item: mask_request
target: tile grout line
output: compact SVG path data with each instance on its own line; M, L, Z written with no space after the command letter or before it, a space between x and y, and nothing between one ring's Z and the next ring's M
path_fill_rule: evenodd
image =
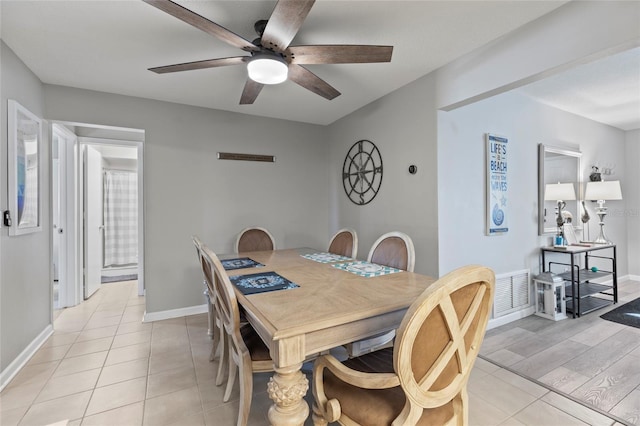
M78 419L67 419L71 421L80 420L80 425L87 416L87 412L94 395L97 388L98 382L103 372L109 353L112 349L116 334L110 337L112 339L108 349L106 351L107 353L100 367L100 373L93 386L86 407L84 408L82 416ZM92 320L98 311L98 309L104 301L104 296L102 293L100 299L96 302L96 306L88 317L81 331L92 330L86 328L87 324ZM116 326L116 332L121 323L126 305L122 312L119 316L120 317L117 325ZM90 339L87 341L95 340L97 339ZM100 317L95 319L101 319ZM101 327L97 327L96 329Z
M80 418L80 423L81 425L85 418L86 417L87 411L95 393L96 387L97 389L97 384L103 371L107 359L113 343L113 338L111 343L100 368L100 373L97 377L96 382L91 390L91 394ZM94 316L99 306L103 300L103 296L96 304L95 308L87 320L82 330L87 330L86 326L91 320ZM71 420L78 420L76 419L68 419ZM117 327L116 330L117 333Z
M196 363L194 358L193 347L191 341L191 334L189 331L189 326L186 316L185 318L185 325L189 347L189 349L191 356L191 360L194 370L195 381L199 399L200 399L200 403L202 420L205 421L205 409L203 401L200 393L200 389L198 381L197 374L195 367Z

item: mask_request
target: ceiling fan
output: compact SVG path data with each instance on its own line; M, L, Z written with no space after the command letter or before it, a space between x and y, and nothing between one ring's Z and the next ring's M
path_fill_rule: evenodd
M305 20L315 0L279 0L276 5L269 19L257 21L254 27L259 36L255 40L249 41L214 22L170 0L142 0L147 3L233 46L240 48L252 55L212 59L150 68L154 73L165 73L246 64L249 74L239 104L253 104L265 84L277 84L288 79L310 91L330 100L340 95L339 91L307 69L301 64L327 64L391 62L393 46L363 45L317 45L293 46L289 45Z

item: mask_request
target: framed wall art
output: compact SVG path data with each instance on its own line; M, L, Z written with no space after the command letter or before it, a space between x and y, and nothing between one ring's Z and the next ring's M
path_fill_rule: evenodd
M486 194L487 198L486 203L486 234L490 236L506 234L508 230L508 139L504 137L498 136L491 134L486 134Z
M9 207L11 218L11 224L9 228L9 235L21 235L42 230L41 222L40 182L40 144L42 137L42 120L14 100L8 100L8 183Z

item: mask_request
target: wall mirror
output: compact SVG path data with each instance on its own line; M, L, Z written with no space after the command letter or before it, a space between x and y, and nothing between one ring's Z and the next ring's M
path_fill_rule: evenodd
M40 176L40 156L39 148L41 137L42 123L40 119L18 103L12 100L8 100L8 167L9 177L8 181L9 206L12 222L9 231L9 235L20 235L41 230L41 210L39 180Z
M538 161L539 170L538 195L538 221L539 235L557 232L558 228L556 221L557 215L557 200L545 200L545 188L546 184L571 183L575 191L575 200L567 201L564 209L572 218L573 229L581 229L582 225L581 219L580 200L582 193L582 182L580 174L581 169L580 160L582 153L576 149L539 144Z

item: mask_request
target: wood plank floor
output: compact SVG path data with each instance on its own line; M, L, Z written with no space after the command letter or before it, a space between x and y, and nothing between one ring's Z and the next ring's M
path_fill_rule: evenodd
M598 411L612 416L623 424L640 425L640 329L601 319L600 315L640 296L640 282L629 280L619 284L619 303L575 319L571 318L555 322L534 315L488 331L480 353L482 358L517 374L529 379Z

